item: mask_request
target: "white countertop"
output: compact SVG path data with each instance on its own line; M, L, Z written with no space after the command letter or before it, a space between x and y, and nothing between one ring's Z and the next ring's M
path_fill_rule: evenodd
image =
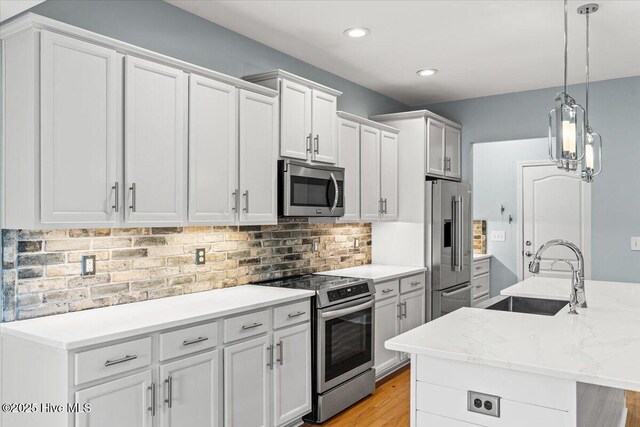
M384 344L389 349L545 375L616 388L640 391L640 284L596 281L586 281L585 289L589 308L579 309L579 315L569 315L566 307L554 316L545 316L469 308L463 308L389 340ZM568 300L570 285L569 279L531 278L502 291L506 295Z
M374 282L394 279L413 274L417 274L426 271L427 269L422 267L373 264L369 264L360 266L347 268L343 269L319 272L316 274L368 279L372 279Z
M236 287L215 290L83 311L0 324L0 334L16 336L67 350L124 338L187 324L231 315L241 312L311 297L315 294L311 291L251 285L245 285Z
M490 258L492 257L492 254L488 253L486 254L474 254L473 256L473 260L476 261L477 261Z

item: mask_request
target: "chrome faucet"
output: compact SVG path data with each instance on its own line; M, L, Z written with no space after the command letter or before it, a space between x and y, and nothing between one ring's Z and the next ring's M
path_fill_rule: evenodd
M549 241L540 247L534 256L534 260L529 265L529 271L533 274L538 274L540 270L540 263L542 254L551 247L556 246L563 246L573 251L576 256L578 263L577 268L574 268L573 264L566 260L557 260L553 262L551 268L557 262L565 262L570 266L572 274L570 299L569 304L570 309L569 314L578 314L575 307L587 308L586 298L584 284L584 258L580 249L573 243L569 241L560 239L557 239Z

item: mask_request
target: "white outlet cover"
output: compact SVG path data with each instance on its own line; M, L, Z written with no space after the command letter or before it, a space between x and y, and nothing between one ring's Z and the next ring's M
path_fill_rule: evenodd
M631 237L631 250L634 251L640 251L640 237Z
M491 234L491 241L504 242L506 239L506 232L501 230L499 231L492 231Z

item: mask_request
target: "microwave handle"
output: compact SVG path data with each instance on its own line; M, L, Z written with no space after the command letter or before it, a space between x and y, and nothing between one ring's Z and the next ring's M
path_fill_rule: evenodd
M321 314L322 319L326 320L357 312L363 309L365 309L373 306L373 300L366 302L366 303L351 307L343 309L326 312Z
M333 173L329 173L335 187L335 194L333 203L330 213L334 213L338 203L339 195L339 189L337 181Z

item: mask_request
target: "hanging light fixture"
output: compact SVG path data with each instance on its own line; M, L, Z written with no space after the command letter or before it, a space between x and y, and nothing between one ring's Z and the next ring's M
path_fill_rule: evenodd
M576 171L585 154L585 110L567 92L568 54L568 2L564 0L564 80L563 91L556 95L555 106L549 113L549 122L548 135L550 160L556 162L558 168L568 171ZM555 129L555 145L553 139ZM555 126L553 124L555 115Z
M586 85L585 108L585 136L584 159L580 173L583 180L588 183L592 182L594 177L600 174L602 170L602 137L591 128L589 120L589 94L590 72L590 51L589 24L590 14L597 12L599 8L598 4L586 4L577 9L578 14L585 15L586 19Z

